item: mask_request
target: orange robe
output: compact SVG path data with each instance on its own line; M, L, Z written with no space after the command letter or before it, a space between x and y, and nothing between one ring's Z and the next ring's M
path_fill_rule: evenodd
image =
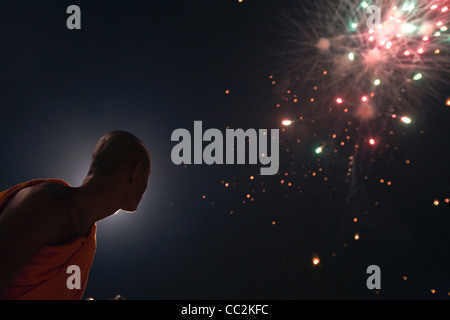
M60 245L48 245L43 247L35 253L24 267L18 273L0 298L11 300L15 299L26 300L78 300L82 298L87 283L89 271L92 265L96 247L96 223L89 230L87 235L71 240L64 244ZM0 193L0 216L2 211L2 207L10 197L20 190L27 187L47 182L56 182L64 185L69 186L65 181L57 179L40 179L26 182L17 185ZM80 289L69 289L67 283L72 284L72 280L75 274L68 266L75 265L80 268ZM0 263L9 263L6 261L1 261Z

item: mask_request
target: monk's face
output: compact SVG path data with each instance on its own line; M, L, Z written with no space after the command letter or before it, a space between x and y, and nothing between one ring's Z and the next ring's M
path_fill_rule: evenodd
M126 211L132 212L136 211L137 208L142 198L142 197L146 190L148 185L148 181L150 173L150 168L139 167L136 172L133 179L134 179L132 184L128 186L126 194L124 207L122 209Z
M146 190L148 185L148 181L150 173L150 172L149 168L148 170L142 170L141 174L140 174L136 184L136 191L135 193L137 201L136 207L140 202L142 197Z

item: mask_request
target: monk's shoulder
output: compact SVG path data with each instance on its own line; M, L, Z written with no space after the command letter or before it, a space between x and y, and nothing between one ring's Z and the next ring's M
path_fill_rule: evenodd
M74 215L72 206L68 195L70 187L54 182L47 182L42 184L25 188L17 193L10 205L15 206L22 206L21 212L26 215L25 218L30 221L34 221L38 219L42 219L46 225L55 230L55 238L52 242L56 243L63 242L75 236L79 223L76 215Z
M41 189L37 192L41 192L47 202L43 205L47 207L47 211L51 218L55 220L63 230L64 235L70 238L82 235L84 233L81 224L80 218L75 209L72 200L71 194L70 192L72 188L55 182L49 182L41 185Z
M57 213L64 214L65 209L65 190L66 186L51 182L50 182L28 187L21 190L15 195L11 205L21 205L34 208L34 214L41 215L49 214L50 215Z

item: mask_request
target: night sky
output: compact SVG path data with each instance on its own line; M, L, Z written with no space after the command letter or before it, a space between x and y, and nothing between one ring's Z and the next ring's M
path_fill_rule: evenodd
M285 81L279 53L287 48L277 10L286 10L288 1L248 0L194 1L17 1L0 1L0 38L2 42L0 84L1 127L0 188L4 189L21 182L38 178L60 178L75 186L80 185L87 172L95 144L104 133L117 129L131 131L148 146L152 159L152 170L147 191L136 213L121 212L98 223L97 250L84 298L110 299L119 294L128 299L450 299L449 215L450 111L444 99L450 94L448 85L434 86L444 101L420 101L412 127L388 126L376 132L380 145L368 150L362 148L349 174L349 156L355 151L346 145L337 152L325 152L318 156L313 150L331 133L329 123L321 123L321 115L285 129L280 122L293 112L292 106L276 106L284 101L290 84ZM280 129L280 169L276 176L260 176L260 165L174 165L171 159L171 133L178 128L185 128L192 133L195 119L203 121L203 128ZM66 8L75 3L81 8L81 30L68 30ZM381 270L381 290L369 290L366 285L369 265L378 265ZM352 141L355 126L349 126L347 131ZM296 87L299 98L306 91ZM313 257L319 257L320 263L314 266Z

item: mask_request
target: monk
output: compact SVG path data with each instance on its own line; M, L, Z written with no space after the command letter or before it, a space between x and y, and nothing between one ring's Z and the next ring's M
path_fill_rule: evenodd
M0 299L35 299L44 300L81 299L83 295L96 249L96 222L115 213L121 209L128 212L135 212L147 187L151 164L149 152L145 145L133 134L123 131L112 131L100 138L94 150L90 167L86 177L80 186L72 187L64 181L57 179L46 179L32 180L13 187L0 193Z

